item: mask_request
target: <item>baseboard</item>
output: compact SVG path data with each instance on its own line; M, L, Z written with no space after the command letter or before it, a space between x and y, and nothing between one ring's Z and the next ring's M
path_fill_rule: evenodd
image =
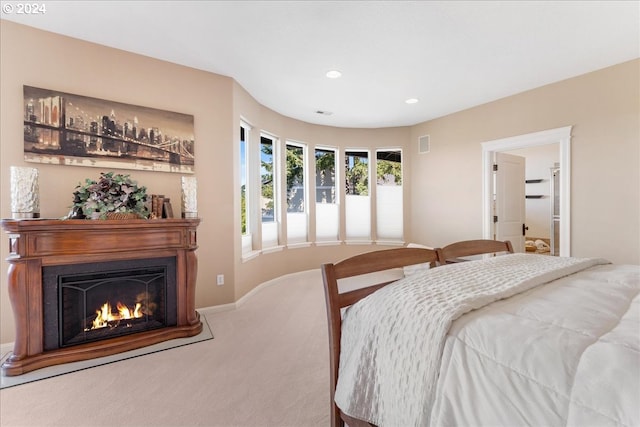
M266 288L273 285L278 284L286 280L293 278L299 279L299 276L309 275L313 274L317 276L319 269L309 270L291 273L272 279L266 282L261 283L239 299L233 303L224 304L196 309L198 312L204 315L226 311L235 309L239 307L247 301L254 295Z

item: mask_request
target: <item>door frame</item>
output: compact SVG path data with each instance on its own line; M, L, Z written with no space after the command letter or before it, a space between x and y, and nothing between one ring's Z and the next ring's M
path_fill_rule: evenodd
M572 125L559 128L515 136L481 143L482 147L483 193L483 239L493 239L492 226L492 181L494 152L504 152L524 148L559 143L560 180L559 184L560 212L560 256L570 256L571 243L570 238L570 178L571 174L570 147Z

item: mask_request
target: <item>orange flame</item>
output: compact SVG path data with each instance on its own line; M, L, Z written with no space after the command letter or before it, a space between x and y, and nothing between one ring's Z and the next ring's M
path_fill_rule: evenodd
M93 321L91 327L85 330L90 330L102 328L109 326L109 322L130 319L139 318L143 316L141 303L136 303L135 308L131 309L119 301L116 305L117 312L113 312L110 302L106 302L100 309L96 310L96 317Z

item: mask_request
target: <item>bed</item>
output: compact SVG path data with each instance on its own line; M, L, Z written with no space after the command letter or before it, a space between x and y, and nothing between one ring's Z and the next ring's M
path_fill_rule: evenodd
M640 426L640 265L613 265L605 259L556 257L515 253L507 242L456 242L448 248L400 248L367 253L322 267L329 323L332 425L400 427L409 426L476 425L603 425ZM453 248L474 246L477 253L496 251L505 245L501 255L461 262ZM363 277L368 279L344 292L342 283Z

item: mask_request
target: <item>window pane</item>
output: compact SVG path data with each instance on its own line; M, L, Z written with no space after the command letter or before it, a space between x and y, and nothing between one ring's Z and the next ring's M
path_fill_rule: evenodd
M272 140L263 136L261 139L261 200L262 223L275 221L275 207L274 202L275 198L274 177L274 145Z
M376 228L378 240L402 240L403 236L403 200L402 177L402 163L400 150L385 150L376 152L376 179L377 183L376 190Z
M336 151L331 149L321 149L317 148L315 152L316 176L316 241L337 241L339 238L339 207L337 203L336 184L336 166L337 160Z
M345 172L346 186L346 195L354 195L365 196L369 195L368 182L369 169L368 162L368 152L346 152L346 168Z
M316 203L336 203L336 155L335 150L317 149L315 150L316 172Z
M399 186L402 185L402 173L401 150L395 151L379 151L376 153L377 165L377 185L395 185Z
M304 171L304 147L287 144L286 149L287 177L287 212L305 212Z
M241 232L243 236L249 233L247 222L248 217L247 212L247 160L247 139L248 129L242 126L240 128L240 170L240 181L241 189L240 187L241 196L240 194L241 206Z
M287 226L287 244L306 242L308 240L307 226L308 220L306 210L306 192L304 176L305 176L305 147L297 144L286 144L286 168Z
M348 151L345 154L345 181L346 189L345 204L346 238L352 240L368 240L371 236L371 206L368 187L369 169L368 152Z

